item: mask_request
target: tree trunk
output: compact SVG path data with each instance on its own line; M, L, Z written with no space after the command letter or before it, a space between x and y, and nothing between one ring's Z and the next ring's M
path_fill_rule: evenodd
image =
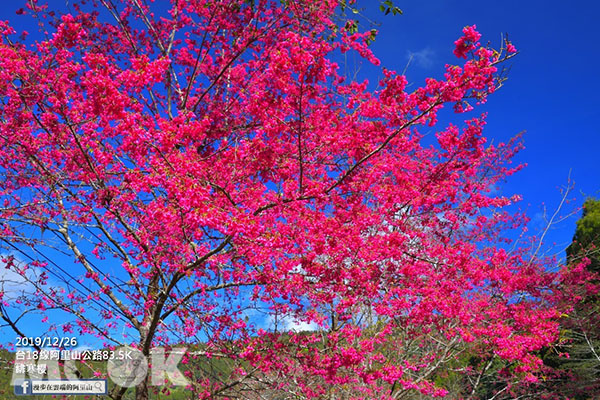
M148 400L149 398L149 374L147 374L140 384L137 385L135 389L135 399L138 400Z

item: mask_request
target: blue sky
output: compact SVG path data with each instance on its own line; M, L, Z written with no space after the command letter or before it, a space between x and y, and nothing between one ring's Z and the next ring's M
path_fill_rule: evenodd
M383 66L400 71L406 70L408 79L416 89L427 76L442 77L445 63L454 63L458 60L452 55L453 43L461 34L462 26L476 24L484 39L497 47L501 41L501 34L507 33L520 53L511 63L509 78L504 87L492 96L481 110L489 112L485 135L496 142L505 141L525 129L525 148L515 160L529 164L524 170L509 178L501 189L504 194L520 193L524 200L519 204L532 217L531 232L536 233L543 227L542 204L546 203L549 213L553 211L562 198L558 188L566 186L569 170L575 185L571 197L575 199L564 211L569 212L581 205L586 196L600 197L600 177L597 154L600 143L600 116L598 95L600 91L599 50L600 27L595 23L600 11L600 5L592 1L570 7L559 1L508 1L501 2L433 0L425 2L413 0L395 1L404 12L401 16L385 16L378 11L367 13L381 24L373 49ZM548 250L562 256L573 235L576 216L556 226L548 235ZM0 10L0 19L10 19L17 30L26 29L33 33L37 30L32 26L19 26L18 23L29 18L17 17L14 12L23 3L16 1ZM365 76L375 81L379 72L365 67ZM53 0L50 5L64 8L64 0ZM363 4L375 5L374 0L363 0ZM459 123L463 115L453 121ZM412 53L412 62L406 66Z
M385 16L377 12L367 15L380 21L379 34L372 48L384 67L404 71L411 52L414 58L406 70L408 79L416 87L422 85L426 76L441 77L445 63L457 63L452 53L454 40L459 37L464 26L476 24L484 42L490 41L492 45L498 47L502 34L507 33L519 51L519 55L510 62L511 69L504 87L490 97L484 108L488 113L485 135L496 142L504 141L525 129L525 148L516 158L517 162L528 163L525 169L509 178L502 188L503 194L518 193L524 197L519 207L526 210L531 218L531 232L536 233L543 227L542 204L546 205L549 213L555 210L561 199L560 188L566 186L570 170L575 185L571 197L576 199L563 210L568 212L581 205L586 196L600 197L600 158L598 152L600 144L600 43L600 25L596 22L600 11L600 3L590 1L569 5L564 2L534 0L493 2L469 0L432 0L426 1L396 0L395 4L403 10L403 16ZM562 251L572 239L578 215L554 227L548 235L549 246L545 249L564 255Z

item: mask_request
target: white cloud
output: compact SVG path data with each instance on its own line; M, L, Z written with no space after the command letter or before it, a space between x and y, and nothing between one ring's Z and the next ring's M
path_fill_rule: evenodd
M269 327L274 329L276 326L278 331L292 331L296 332L311 331L315 331L319 329L319 325L314 322L310 322L302 321L290 315L280 316L277 317L273 315L269 315Z
M426 47L418 51L413 52L409 50L407 53L407 57L410 63L414 62L420 67L425 69L429 69L434 65L435 59L435 52L430 47Z
M299 321L292 318L288 318L283 321L285 329L289 331L301 332L304 331L316 331L320 327L316 323L312 322L309 323L304 321Z
M26 276L14 270L14 268L6 268L6 263L1 260L4 257L10 256L6 254L0 254L0 290L4 292L5 295L10 295L31 294L35 292L34 285L30 282L35 275L35 271L33 269L29 268ZM25 263L14 256L14 263L18 266L24 265Z

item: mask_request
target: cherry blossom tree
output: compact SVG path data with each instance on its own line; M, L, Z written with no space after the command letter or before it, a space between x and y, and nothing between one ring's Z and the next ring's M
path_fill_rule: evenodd
M446 66L444 77L427 79L423 86L409 90L405 76L381 67L379 82L348 80L340 70L340 54L354 52L366 63L380 66L369 46L377 31L360 32L354 22L340 21L339 1L172 0L167 8L161 2L100 0L72 4L70 11L54 11L32 0L18 12L37 19L43 38L33 42L7 22L0 22L0 170L0 232L5 266L27 281L28 290L2 290L2 319L21 336L31 327L21 321L41 314L50 332L99 338L105 346L133 345L147 356L153 347L184 344L198 349L183 362L195 357L223 362L223 373L189 370L194 398L255 398L274 392L285 398L405 398L411 394L443 396L447 389L435 385L436 370L456 360L466 343L483 353L514 362L514 375L534 380L539 361L532 353L556 339L559 310L551 300L558 277L525 248L509 249L511 230L522 225L524 217L505 208L517 199L494 195L493 187L519 169L510 159L521 146L519 140L492 145L484 137L485 114L475 111L504 81L501 65L517 53L508 40L495 50L481 43L475 27L465 27L453 48L459 64ZM436 116L445 106L466 117L441 127ZM148 399L150 384L147 378L136 389L137 399ZM110 397L123 398L126 388L115 387ZM435 144L425 134L435 131Z

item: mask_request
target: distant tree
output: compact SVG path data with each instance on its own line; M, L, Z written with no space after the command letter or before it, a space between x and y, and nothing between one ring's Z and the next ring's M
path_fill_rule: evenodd
M589 271L597 273L600 272L600 201L595 199L589 199L584 202L582 216L577 222L576 230L571 245L566 249L568 263L572 263L584 257L589 258L590 262L587 267Z
M577 227L572 243L567 250L566 266L562 269L560 299L566 312L562 316L559 342L540 350L539 356L545 362L534 379L520 381L514 379L515 364L497 357L493 350L487 351L471 346L462 346L456 350L460 357L446 364L436 372L436 382L450 389L451 399L486 399L507 400L515 398L524 399L558 399L587 400L596 399L600 389L600 320L598 316L600 311L598 276L598 246L600 242L600 201L588 198L583 207L583 214L577 222ZM549 227L554 222L549 221Z
M598 294L598 274L600 270L600 200L589 199L584 202L582 215L576 224L576 229L572 242L566 251L566 259L567 267L564 272L563 277L561 300L570 310L561 320L561 333L559 341L556 345L543 349L542 355L547 371L546 379L536 386L536 390L552 394L553 398L582 400L595 399L600 390L600 300Z

